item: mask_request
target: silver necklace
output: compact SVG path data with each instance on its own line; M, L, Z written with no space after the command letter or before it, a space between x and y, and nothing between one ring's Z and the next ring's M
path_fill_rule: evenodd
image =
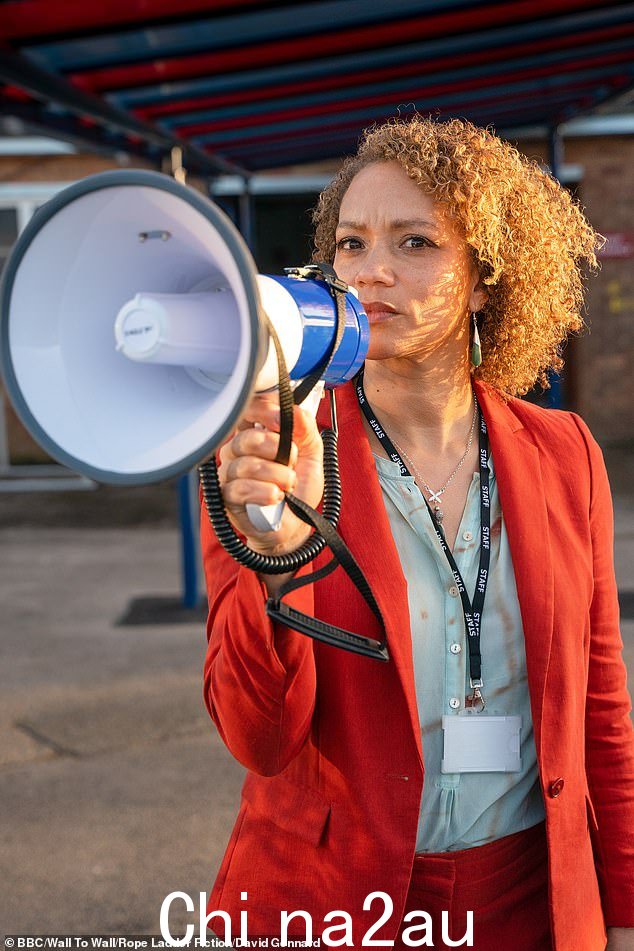
M474 411L466 448L461 458L442 487L435 492L422 477L414 463L403 449L392 439L393 444L410 465L416 478L416 482L422 485L429 495L428 501L433 507L434 516L437 522L441 524L444 518L444 514L440 506L442 495L451 483L466 460L472 444L476 426L477 414L477 405L474 398Z

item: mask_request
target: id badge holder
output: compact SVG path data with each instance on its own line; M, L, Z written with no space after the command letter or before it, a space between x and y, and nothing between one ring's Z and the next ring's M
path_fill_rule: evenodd
M443 742L443 758L441 764L441 773L490 772L517 772L521 770L520 738L522 717L518 715L508 716L478 713L468 709L457 715L442 715Z

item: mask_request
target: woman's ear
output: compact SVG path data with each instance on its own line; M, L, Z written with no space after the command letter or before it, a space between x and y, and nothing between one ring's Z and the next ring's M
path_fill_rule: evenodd
M473 288L469 297L469 308L471 312L479 312L485 305L489 298L490 294L488 286L484 284L482 278L478 276Z

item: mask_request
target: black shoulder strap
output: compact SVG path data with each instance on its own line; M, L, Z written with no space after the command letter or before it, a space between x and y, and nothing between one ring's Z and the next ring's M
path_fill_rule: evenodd
M349 650L378 659L389 660L386 640L379 641L357 634L308 616L282 603L281 599L287 594L307 584L313 583L327 576L340 564L346 572L376 617L381 627L385 632L385 624L379 607L363 573L350 551L331 524L321 514L293 495L287 493L286 500L292 512L306 523L312 525L325 540L334 557L323 567L310 575L299 578L294 577L281 586L277 598L269 598L266 603L267 614L272 618L327 643L345 647Z

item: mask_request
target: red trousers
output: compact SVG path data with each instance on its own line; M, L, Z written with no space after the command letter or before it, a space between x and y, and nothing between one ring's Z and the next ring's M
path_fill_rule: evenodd
M532 828L480 846L461 851L416 854L404 915L411 911L427 912L431 919L431 926L422 915L402 924L401 934L408 928L417 928L408 936L412 942L430 937L434 940L418 947L450 948L442 939L442 911L447 912L448 924L443 935L453 941L461 940L467 931L467 911L473 911L473 948L477 951L499 951L506 948L515 951L551 951L548 896L548 862L544 822ZM412 947L397 940L394 948ZM459 947L468 947L466 942Z

